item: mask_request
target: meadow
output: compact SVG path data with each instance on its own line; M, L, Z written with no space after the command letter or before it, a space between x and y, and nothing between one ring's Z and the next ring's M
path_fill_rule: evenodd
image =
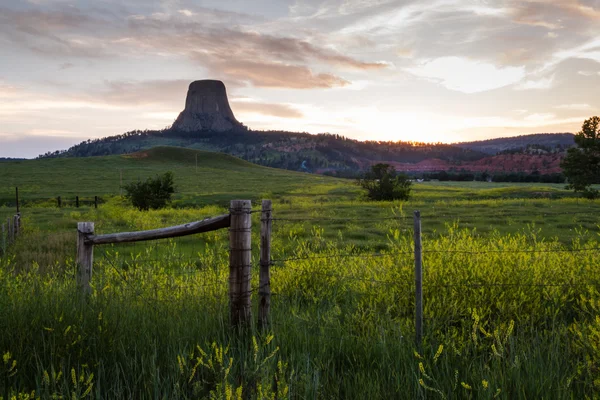
M429 182L414 185L413 196L408 202L367 202L354 182L255 166L228 156L163 147L133 156L25 161L0 165L0 197L7 205L0 207L0 221L15 212L10 203L15 185L20 185L24 231L16 244L0 260L0 393L3 398L212 398L309 399L366 398L543 398L554 399L597 398L600 394L600 241L598 237L600 202L580 199L559 185ZM95 221L97 234L163 227L226 213L229 199L250 198L257 209L261 198L274 200L271 328L263 332L255 326L239 331L229 328L228 289L228 243L226 230L155 242L96 247L91 297L82 300L75 285L76 222ZM172 169L179 190L170 209L145 212L134 211L118 194L119 169L131 181ZM425 336L421 347L414 342L413 210L421 210L423 231ZM97 210L88 206L56 208L53 197L101 196L103 202ZM253 214L253 288L258 288L258 233L260 214Z

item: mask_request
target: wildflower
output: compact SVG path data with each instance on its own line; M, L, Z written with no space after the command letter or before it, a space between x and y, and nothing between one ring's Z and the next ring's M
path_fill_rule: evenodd
M444 346L442 345L444 344L440 344L437 351L434 356L434 363L438 363L437 362L443 351Z
M467 390L472 390L472 387L468 384L464 382L461 382L461 386Z

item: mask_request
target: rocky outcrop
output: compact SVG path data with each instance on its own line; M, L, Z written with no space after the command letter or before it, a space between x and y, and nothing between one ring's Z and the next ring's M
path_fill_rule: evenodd
M220 132L227 131L242 127L242 126L236 119L230 107L228 100L225 86L222 81L214 80L200 80L190 83L186 99L185 109L181 112L171 127L178 130L187 131L210 130Z

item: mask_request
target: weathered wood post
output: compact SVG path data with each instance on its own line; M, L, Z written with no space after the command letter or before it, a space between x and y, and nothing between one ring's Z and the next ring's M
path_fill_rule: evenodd
M4 224L2 224L2 254L5 255L6 253L6 225Z
M79 208L79 196L76 196L76 208Z
M77 226L78 233L77 240L77 286L82 294L87 295L91 292L90 282L92 277L93 255L93 251L94 245L91 243L86 243L86 237L94 233L94 222L79 222Z
M17 214L21 212L20 211L19 196L18 187L14 188L16 189L15 196L16 194L16 210Z
M269 324L270 304L271 300L270 277L271 253L272 208L272 200L262 200L261 225L260 258L259 294L260 298L259 305L259 313L258 322L261 329L267 328Z
M230 264L229 287L230 308L231 324L236 327L249 324L251 320L251 249L251 200L232 200L230 203L230 229L229 233L230 249Z
M98 196L95 196L94 199L94 206L96 210L98 207Z
M422 282L422 252L421 229L421 220L420 211L414 211L414 248L415 270L415 324L416 334L415 338L417 347L420 348L422 343L423 333L423 305Z
M20 224L20 214L16 214L13 218L14 232L14 239L15 239L19 236Z
M61 208L62 206L62 201L61 196L58 196L57 199L57 204L58 208Z
M7 218L8 232L8 238L9 246L14 240L14 231L13 220L9 217Z

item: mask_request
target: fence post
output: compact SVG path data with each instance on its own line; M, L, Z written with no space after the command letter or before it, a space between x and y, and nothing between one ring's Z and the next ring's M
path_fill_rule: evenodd
M61 196L58 196L57 198L57 202L58 208L61 208L62 206Z
M90 281L92 276L93 252L94 245L85 243L86 236L94 233L94 222L78 222L77 228L78 232L77 241L77 285L82 294L87 295L91 292Z
M2 224L2 250L3 250L2 254L5 255L6 253L6 225L4 224Z
M98 196L95 196L94 199L94 206L96 210L98 207Z
M16 199L16 210L17 214L20 213L19 195L18 188L19 187L15 187L16 191L15 193Z
M76 208L79 208L79 196L76 196Z
M20 214L16 214L13 218L14 231L14 235L15 241L18 236L19 236L20 222Z
M263 329L267 328L269 323L270 305L271 298L270 279L271 251L272 210L272 200L262 200L261 225L260 258L259 294L260 298L259 305L259 327Z
M251 321L251 299L250 295L251 271L251 200L232 200L230 204L230 229L229 233L230 249L230 264L229 287L231 325L235 326L246 325Z
M420 211L414 211L414 249L415 271L415 312L416 344L419 349L422 345L423 331L423 305L422 282L422 252L421 229L421 220Z
M8 238L9 246L14 240L14 231L13 220L9 217L7 218L8 230Z

